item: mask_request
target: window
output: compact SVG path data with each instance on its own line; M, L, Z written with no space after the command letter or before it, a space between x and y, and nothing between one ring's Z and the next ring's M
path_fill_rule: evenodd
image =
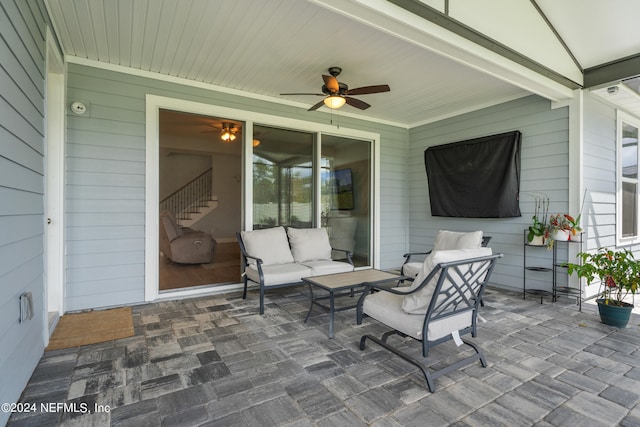
M638 237L639 222L638 211L638 202L639 180L638 174L639 154L638 150L639 122L631 117L619 112L617 128L618 164L617 170L618 182L617 202L618 206L617 226L618 244L624 244L635 243Z

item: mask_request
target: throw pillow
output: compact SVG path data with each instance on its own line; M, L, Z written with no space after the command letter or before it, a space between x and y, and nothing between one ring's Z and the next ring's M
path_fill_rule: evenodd
M304 229L288 228L287 232L294 260L298 262L317 260L326 260L331 259L331 247L326 229L322 228L312 228Z
M242 240L246 250L249 255L263 259L263 265L283 264L294 262L287 238L287 235L284 228L282 226L272 228L241 232ZM254 260L249 258L249 262L252 266L256 264Z

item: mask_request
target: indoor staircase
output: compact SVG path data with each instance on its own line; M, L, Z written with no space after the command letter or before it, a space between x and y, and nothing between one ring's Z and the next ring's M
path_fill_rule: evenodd
M160 203L160 211L165 210L172 212L181 226L186 227L190 227L217 208L218 203L217 196L212 195L212 169L209 169L164 199Z

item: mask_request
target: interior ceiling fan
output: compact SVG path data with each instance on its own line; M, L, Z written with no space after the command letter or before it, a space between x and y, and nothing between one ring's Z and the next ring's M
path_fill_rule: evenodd
M370 107L370 104L350 96L351 95L360 95L380 93L390 91L389 85L377 85L360 87L353 89L349 89L347 84L338 81L336 77L341 73L342 69L339 67L330 67L328 70L331 75L322 75L324 83L321 89L323 93L284 93L280 95L310 95L323 96L325 98L308 109L308 111L313 111L319 108L324 104L331 108L336 109L342 107L345 103L361 110L364 110Z
M214 133L219 132L223 142L231 142L235 140L237 135L240 131L236 124L231 122L222 122L221 125L212 124L211 122L206 124L214 129L210 130L200 131L203 133Z

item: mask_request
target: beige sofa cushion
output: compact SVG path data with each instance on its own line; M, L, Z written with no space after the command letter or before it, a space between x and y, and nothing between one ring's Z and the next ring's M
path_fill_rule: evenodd
M466 249L433 251L425 260L421 270L409 289L416 289L426 279L429 274L438 264L443 263L486 256L493 254L491 248L480 247L475 249ZM428 308L440 274L438 273L420 290L414 293L404 296L402 308L407 314L425 314ZM446 281L442 287L447 285Z
M346 262L339 261L325 260L314 260L310 261L306 261L301 264L311 269L311 276L315 276L329 274L333 274L353 271L354 269L352 265Z
M282 226L273 228L248 231L242 231L241 235L247 254L262 259L264 266L268 265L292 263L294 262L285 230ZM250 265L256 264L254 260L250 258L248 260Z
M282 264L263 265L262 268L264 276L264 284L266 287L280 284L300 282L301 278L311 276L311 269L305 265L294 263L288 263ZM248 266L245 271L248 278L255 283L260 283L258 270L253 266Z
M331 260L331 248L328 235L326 229L322 228L318 228L298 229L289 227L287 230L292 255L295 262L302 262L316 260Z

